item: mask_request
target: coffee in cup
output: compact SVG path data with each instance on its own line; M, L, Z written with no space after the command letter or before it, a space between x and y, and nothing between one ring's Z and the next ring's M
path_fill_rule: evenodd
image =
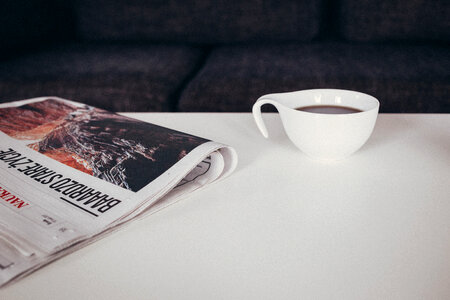
M279 113L285 130L289 138L298 148L309 156L321 160L340 160L350 155L356 151L365 143L372 133L377 117L379 106L378 100L372 96L360 92L334 89L314 89L285 93L271 94L260 97L253 106L253 114L257 125L264 137L268 138L268 133L263 121L261 113L261 105L270 104L275 106Z
M331 105L310 105L312 106L308 106L298 107L294 109L296 110L314 113L333 114L340 114L353 113L362 112L362 110L356 108L343 106Z

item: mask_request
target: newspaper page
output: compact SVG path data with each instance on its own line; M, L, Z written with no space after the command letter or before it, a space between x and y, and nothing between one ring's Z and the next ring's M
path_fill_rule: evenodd
M45 97L0 104L0 286L21 277L53 260L96 240L107 232L117 229L119 225L134 218L165 207L190 192L231 173L237 164L237 155L231 147L181 132L169 129L75 102L55 97Z

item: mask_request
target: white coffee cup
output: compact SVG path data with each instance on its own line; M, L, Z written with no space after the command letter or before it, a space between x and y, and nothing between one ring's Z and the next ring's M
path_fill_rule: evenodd
M261 114L261 105L270 104L276 107L280 115L285 130L289 138L298 148L309 156L321 160L339 160L347 157L359 149L369 139L375 124L379 107L379 101L372 96L360 92L334 89L314 89L300 91L265 95L259 98L253 106L253 115L257 125L264 137L268 138L268 133ZM310 106L319 107L328 106L354 109L359 112L333 114L329 113L319 113L296 110Z

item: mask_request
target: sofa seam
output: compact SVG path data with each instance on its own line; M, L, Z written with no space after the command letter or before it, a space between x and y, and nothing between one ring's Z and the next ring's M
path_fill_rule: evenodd
M183 93L187 87L197 76L205 66L209 58L212 51L212 47L205 47L201 56L199 57L198 61L192 69L183 79L173 93L169 97L169 111L174 112L179 112L179 104L181 97Z

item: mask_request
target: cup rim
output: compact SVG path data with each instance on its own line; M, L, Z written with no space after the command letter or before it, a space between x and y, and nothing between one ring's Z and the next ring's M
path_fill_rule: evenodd
M310 115L317 115L333 117L339 117L351 115L358 115L371 112L375 110L379 110L380 103L377 98L369 94L353 90L339 89L326 88L322 89L321 88L317 89L311 89L301 90L289 92L269 94L261 97L262 99L263 97L278 96L275 98L279 98L279 96L296 96L299 94L304 94L317 92L334 93L348 94L364 96L365 100L371 101L369 109L364 109L359 112L348 113L336 114L331 114L312 112L297 110L293 107L285 106L285 108L298 113ZM317 106L324 105L332 105L330 104L320 104L320 102L316 104ZM353 106L347 105L341 105L344 106L358 108ZM339 103L334 105L339 106Z

